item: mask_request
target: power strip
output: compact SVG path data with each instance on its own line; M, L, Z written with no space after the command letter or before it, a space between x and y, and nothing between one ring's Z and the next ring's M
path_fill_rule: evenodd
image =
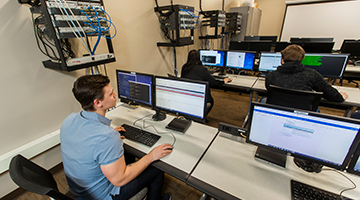
M247 135L247 129L231 125L220 122L218 128L219 131L225 132L236 136L240 136L243 137Z
M69 59L67 62L67 66L74 66L83 64L88 63L104 60L110 59L115 57L113 53L104 53L106 54L102 54L87 56L76 58Z

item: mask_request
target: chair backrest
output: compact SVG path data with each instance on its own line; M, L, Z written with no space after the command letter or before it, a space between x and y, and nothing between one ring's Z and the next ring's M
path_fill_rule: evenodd
M268 94L266 103L278 105L288 107L300 109L313 111L317 111L317 109L319 105L321 97L323 93L321 92L306 91L300 90L289 89L272 85L270 85L268 89Z
M24 189L31 192L52 197L52 198L62 200L72 200L72 198L66 196L58 191L57 185L55 180L50 172L19 154L13 157L10 163L9 170L10 176L13 181L19 186Z

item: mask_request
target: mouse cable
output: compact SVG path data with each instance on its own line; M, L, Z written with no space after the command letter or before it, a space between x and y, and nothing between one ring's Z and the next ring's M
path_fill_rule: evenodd
M145 123L146 119L144 119L151 116L154 114L151 114L147 115L134 121L133 124L133 126L135 126L141 129L141 130L145 129L149 127L152 127L156 132L157 133L160 135L162 134L169 133L172 135L173 139L173 144L172 142L171 146L175 146L174 145L176 141L176 138L173 133L168 131L166 132L160 132L152 125L145 126ZM137 122L141 120L143 120L143 125L141 126L136 125Z
M143 127L146 128L151 127L159 134L163 134L170 133L172 135L173 139L173 144L172 142L171 146L175 146L174 145L176 141L176 138L174 134L172 132L168 131L162 132L158 132L158 130L152 125L145 126L145 123L146 119L144 119L143 122Z
M353 187L344 189L340 192L339 197L340 195L340 199L343 199L342 194L344 192L350 190L356 189L357 185L348 177L339 171L334 169L322 169L325 170L332 171L336 172L344 177L350 181L353 185Z

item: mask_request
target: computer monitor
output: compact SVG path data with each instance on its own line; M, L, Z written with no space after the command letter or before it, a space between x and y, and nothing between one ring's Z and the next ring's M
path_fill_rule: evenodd
M154 82L155 94L156 99L154 108L158 110L157 111L161 110L183 116L188 119L200 122L205 122L205 112L207 100L207 93L210 91L208 87L208 82L202 81L198 81L187 79L181 78L173 79L166 77L155 76Z
M276 42L275 51L276 52L280 52L286 48L288 46L292 44L288 42Z
M229 49L232 50L242 50L246 51L249 50L249 46L250 42L248 42L242 41L244 42L236 41L230 41L230 45Z
M347 118L307 111L254 102L251 104L251 111L249 117L249 123L248 134L246 141L259 147L273 150L275 152L279 152L292 155L292 156L340 170L344 170L360 141L360 134L358 134L360 127L360 121Z
M260 40L263 41L270 41L274 43L277 41L277 36L260 36Z
M244 41L260 41L260 36L245 36L244 39Z
M121 70L116 70L117 80L118 92L118 96L121 101L127 103L129 102L135 104L139 104L151 107L153 106L153 75L146 74Z
M347 172L357 175L359 175L360 177L360 145L358 145L358 147L356 151L351 159L350 163L347 169Z
M305 42L301 44L303 45L302 46L305 51L305 52L312 53L331 53L333 50L334 42Z
M290 38L290 42L294 42L297 43L302 42L300 43L305 42L333 42L333 39L335 38Z
M228 50L226 56L226 65L224 66L231 68L245 70L253 70L255 56L255 52L248 52L240 51Z
M274 71L278 68L277 67L281 65L281 53L262 52L261 52L260 57L259 65L259 69L258 70L262 72L267 72Z
M222 67L224 66L225 56L225 51L219 50L199 50L200 55L200 59L201 59L203 65L210 66L218 67Z
M344 41L341 48L341 52L344 53L349 53L351 57L356 57L360 56L360 41L345 41L344 39Z
M339 54L323 53L319 54L311 53L306 53L304 58L302 62L305 66L306 67L312 68L319 72L323 77L336 78L341 78L345 70L346 64L347 64L348 54Z
M264 51L269 51L270 53L272 46L273 43L270 41L251 41L249 44L249 49L247 50L251 51L255 51L259 52Z

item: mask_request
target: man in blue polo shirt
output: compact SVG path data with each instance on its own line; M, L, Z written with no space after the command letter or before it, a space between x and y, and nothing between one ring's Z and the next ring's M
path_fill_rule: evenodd
M113 128L110 126L111 120L105 117L106 111L116 105L116 94L113 89L107 76L99 75L89 75L78 78L74 84L73 91L74 96L78 100L84 111L70 114L64 121L60 131L61 147L64 169L68 184L71 192L75 195L76 199L83 199L120 200L129 198L145 187L148 187L147 200L159 200L161 194L164 178L164 173L153 167L149 166L152 162L161 158L171 153L171 144L166 144L160 145L136 162L126 166L124 155L123 142L118 131L125 130L121 127ZM162 199L169 199L170 195L166 194Z

